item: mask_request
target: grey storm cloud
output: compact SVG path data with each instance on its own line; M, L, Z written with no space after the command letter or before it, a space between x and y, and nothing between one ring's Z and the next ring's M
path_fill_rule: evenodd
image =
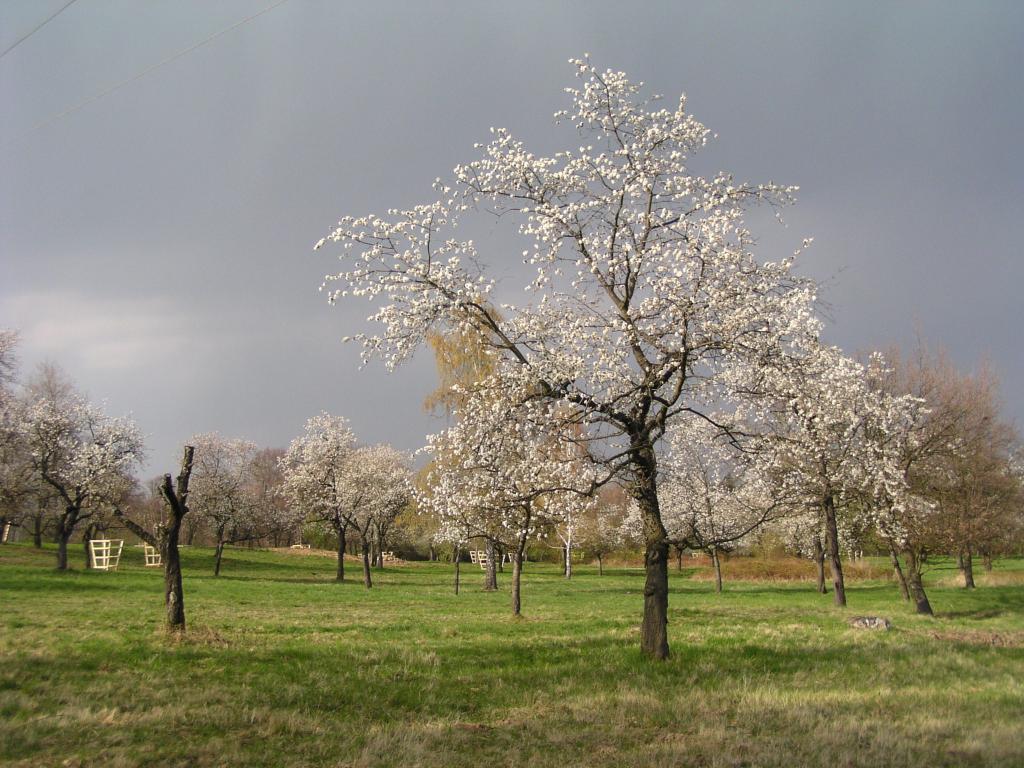
M0 59L0 325L21 329L23 366L54 359L112 413L132 412L149 437L151 471L172 468L179 444L193 433L214 430L271 445L286 445L310 415L325 410L349 417L361 439L413 449L439 425L420 407L435 378L428 354L389 376L378 364L359 371L358 349L339 340L363 326L368 307L351 301L330 309L316 288L335 264L329 249L313 254L311 247L339 217L427 201L432 180L473 155L472 145L500 124L544 151L571 144L572 136L551 123L573 75L566 59L589 51L596 64L623 70L670 97L686 91L692 112L719 135L697 162L748 179L800 184L799 202L779 224L765 215L752 221L765 259L790 253L807 235L816 239L801 268L823 282L832 313L828 337L851 351L924 338L945 346L964 369L988 358L1002 377L1009 415L1024 417L1024 362L1020 342L1022 165L1024 6L1018 3L472 2L337 3L290 0L165 64L160 63L274 4L267 0L138 4L129 0L76 2ZM0 5L0 51L64 4L55 0ZM499 230L490 243L500 253L520 250Z

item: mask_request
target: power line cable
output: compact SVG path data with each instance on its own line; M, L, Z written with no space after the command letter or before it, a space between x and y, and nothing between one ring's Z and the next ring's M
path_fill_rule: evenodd
M279 0L258 12L249 16L178 52L162 60L131 77L121 81L32 126L27 132L10 143L15 143L37 131L72 114L122 88L144 78L155 71L212 42L218 38L278 7L289 0Z
M54 13L13 43L0 54L1 59L16 48L22 43L41 29L65 10L77 0L69 0Z

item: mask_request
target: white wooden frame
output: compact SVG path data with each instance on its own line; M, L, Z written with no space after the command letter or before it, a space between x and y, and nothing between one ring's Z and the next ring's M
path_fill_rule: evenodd
M160 551L148 544L143 544L144 551L145 567L154 567L163 565Z
M90 556L93 570L116 570L118 566L123 547L123 540L101 539L92 539L89 543Z

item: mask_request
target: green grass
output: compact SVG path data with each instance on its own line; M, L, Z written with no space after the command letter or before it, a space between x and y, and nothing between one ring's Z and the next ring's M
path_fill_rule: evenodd
M715 595L710 583L673 572L670 612L671 661L655 664L640 657L637 646L642 577L638 570L615 570L602 577L585 566L568 583L550 566L530 563L524 578L524 618L510 617L507 576L499 593L481 592L479 570L465 566L463 595L451 594L451 565L411 564L376 573L377 587L367 592L356 580L336 585L329 558L240 550L228 551L222 577L213 578L211 550L185 549L187 639L172 643L162 630L162 581L157 570L142 568L140 550L131 550L118 573L55 572L53 551L9 544L0 548L0 760L4 765L129 766L629 766L1024 766L1024 561L1004 562L971 593L953 586L949 564L928 574L936 619L913 616L889 581L862 581L849 586L850 609L837 610L806 583L727 583L725 594ZM860 614L889 616L895 627L889 632L854 630L846 620Z

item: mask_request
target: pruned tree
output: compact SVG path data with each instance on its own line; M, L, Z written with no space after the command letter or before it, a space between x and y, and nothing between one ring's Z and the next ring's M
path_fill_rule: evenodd
M159 491L167 506L165 519L151 526L145 525L138 513L124 507L115 507L115 516L130 530L142 540L160 551L164 574L164 586L166 625L172 631L181 632L185 631L185 614L182 573L179 548L179 539L182 523L189 511L189 487L195 451L193 446L185 445L181 465L176 484L170 474L165 474L160 482Z
M636 502L643 522L646 577L640 648L651 657L667 658L668 541L659 506L657 444L670 422L742 387L734 376L725 376L736 360L767 357L789 337L818 331L811 310L814 286L792 275L792 259L766 263L753 257L753 238L743 225L744 208L756 203L783 204L791 200L793 188L737 183L727 173L705 178L688 170L690 156L705 145L710 132L686 112L684 99L671 109L660 108L622 73L598 70L586 59L572 62L584 85L568 89L574 105L556 117L571 122L583 138L573 136L575 149L548 156L532 153L506 130L497 130L479 159L456 168L452 185L437 184L440 200L384 216L345 217L324 240L342 244L345 268L327 279L342 285L329 293L332 301L349 293L381 302L371 319L384 325L382 332L357 334L366 358L380 356L394 369L435 331L478 334L488 345L494 376L511 393L568 405L551 413L586 427L592 456L603 464L604 480L618 479ZM494 303L495 276L486 272L472 241L454 239L449 229L482 207L500 216L499 222L516 222L527 242L524 259L538 270L526 305Z

